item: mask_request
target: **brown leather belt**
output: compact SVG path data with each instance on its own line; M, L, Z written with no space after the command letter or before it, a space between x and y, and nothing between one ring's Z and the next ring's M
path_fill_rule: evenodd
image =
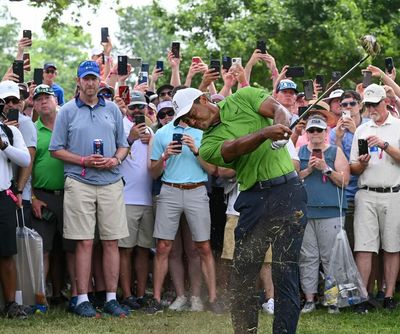
M175 183L163 182L163 184L176 188L178 188L184 190L189 190L197 188L203 186L205 186L205 182L195 183L177 184Z

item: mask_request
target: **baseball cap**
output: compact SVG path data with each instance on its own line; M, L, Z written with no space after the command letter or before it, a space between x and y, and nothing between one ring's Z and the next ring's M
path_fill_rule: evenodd
M128 106L139 105L147 105L146 100L146 99L143 93L139 91L132 91L131 96L131 101Z
M342 98L341 97L344 92L342 89L335 89L337 90L332 91L329 96L328 98L324 98L323 100L327 103L329 104L330 103L332 99L338 98Z
M309 119L306 126L306 130L310 129L311 128L316 128L325 129L327 128L327 124L322 118L314 116L314 117L309 118Z
M285 79L280 81L278 86L276 90L277 92L288 89L292 89L293 90L298 94L297 87L296 83L291 80L287 79Z
M166 89L167 89L172 91L174 87L175 86L173 86L169 84L165 84L161 86L157 89L157 91L156 92L158 96L159 96L162 91Z
M57 69L56 65L53 63L45 63L43 67L44 70L46 70L50 68L52 68Z
M383 87L379 85L375 84L371 84L365 89L364 94L364 98L362 102L365 103L365 102L370 103L377 103L386 98L386 93Z
M161 111L163 109L174 109L173 106L172 102L170 101L162 101L164 102L160 102L157 106L157 112Z
M8 97L15 97L19 99L20 99L20 90L18 84L10 80L8 80L0 82L0 99L4 99Z
M40 84L35 88L33 96L33 99L37 98L40 94L45 94L55 96L55 94L53 90L50 86L44 84Z
M177 126L179 122L181 117L188 113L192 107L195 100L203 94L203 92L197 89L193 88L186 88L177 91L174 96L172 102L173 106L176 116L173 122L174 126Z
M88 75L93 75L97 77L100 77L100 70L98 64L94 61L88 60L80 63L79 67L78 65L77 76L80 78L82 78Z
M102 54L104 50L102 46L95 46L91 51L91 55L94 56L96 56Z

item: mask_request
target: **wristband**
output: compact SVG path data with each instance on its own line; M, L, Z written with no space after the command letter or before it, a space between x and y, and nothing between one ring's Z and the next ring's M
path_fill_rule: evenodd
M86 173L85 158L81 156L80 158L80 162L82 167L81 176L85 177Z
M119 165L123 164L122 163L121 159L120 159L115 155L112 157L115 158L117 160L118 164Z
M246 80L245 82L240 83L241 88L243 88L249 86L249 84Z

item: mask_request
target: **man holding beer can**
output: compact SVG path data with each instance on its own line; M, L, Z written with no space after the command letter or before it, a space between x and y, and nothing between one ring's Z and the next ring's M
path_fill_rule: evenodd
M104 277L106 288L106 302L104 306L104 312L124 318L128 313L119 304L116 299L116 293L119 271L118 239L128 237L128 233L123 195L123 187L122 176L118 168L128 152L128 145L124 131L121 113L115 104L97 96L100 82L100 69L95 61L84 61L79 65L77 73L77 84L79 88L79 95L64 105L60 110L57 117L49 149L53 156L64 161L65 186L64 205L64 238L77 240L75 265L78 295L77 303L74 312L78 315L84 317L97 317L96 311L89 301L87 294L91 271L91 260L95 227L97 222L103 249L103 257Z

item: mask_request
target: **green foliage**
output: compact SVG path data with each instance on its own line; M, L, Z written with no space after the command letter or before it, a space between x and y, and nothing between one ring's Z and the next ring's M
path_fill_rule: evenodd
M11 16L6 6L0 8L0 37L0 75L2 76L10 66L13 61L17 48L17 37L20 31L20 26L16 19Z

